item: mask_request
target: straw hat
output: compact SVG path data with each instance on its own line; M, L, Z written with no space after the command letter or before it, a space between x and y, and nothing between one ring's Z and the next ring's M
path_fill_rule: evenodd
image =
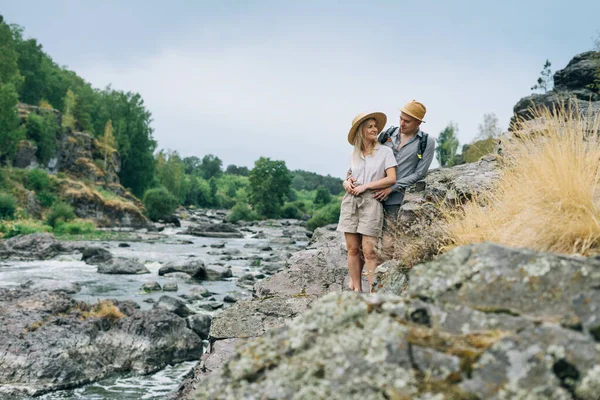
M349 131L348 136L348 142L353 146L356 133L358 128L362 122L368 119L375 119L378 131L378 135L381 132L387 121L387 117L384 113L378 112L371 113L360 113L354 118L352 122L352 126Z
M424 119L426 112L426 107L421 103L414 100L406 104L405 104L403 108L400 108L400 111L422 122L426 122L422 120Z

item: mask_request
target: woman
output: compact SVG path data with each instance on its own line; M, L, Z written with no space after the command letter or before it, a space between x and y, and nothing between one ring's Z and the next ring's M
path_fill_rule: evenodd
M350 165L343 186L347 193L342 200L340 218L337 230L345 233L345 237L348 254L348 266L350 278L349 288L358 292L362 291L361 275L362 271L361 246L368 274L369 292L371 292L374 271L377 265L377 259L375 247L382 230L383 218L383 208L381 203L373 197L373 190L389 187L396 182L396 161L391 148L381 145L377 140L378 135L385 125L387 118L383 113L376 112L368 114L364 113L356 116L353 121L348 136L349 143L355 147L350 156Z

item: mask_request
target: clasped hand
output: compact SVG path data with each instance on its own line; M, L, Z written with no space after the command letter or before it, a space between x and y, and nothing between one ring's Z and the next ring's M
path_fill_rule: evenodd
M355 195L360 195L368 189L365 185L356 185L356 178L352 177L344 181L343 186L346 192ZM391 187L386 188L374 190L374 198L381 201L385 201L388 198L392 191Z

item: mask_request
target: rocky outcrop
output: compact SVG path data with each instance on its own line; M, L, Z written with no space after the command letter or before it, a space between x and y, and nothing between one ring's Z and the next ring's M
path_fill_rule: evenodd
M50 259L62 253L72 251L71 247L63 245L62 243L55 239L53 235L49 233L37 233L28 235L19 235L9 239L0 242L0 258L40 259Z
M542 94L534 94L523 98L515 105L513 123L518 119L523 120L528 120L534 117L531 112L532 108L546 107L552 110L555 107L563 103L568 107L572 107L580 111L584 115L589 112L594 113L600 112L600 92L597 87L595 90L590 87L599 78L600 64L600 52L589 51L578 55L573 58L564 69L556 72L554 76L554 89ZM577 99L577 103L568 101L572 98Z
M126 303L106 302L93 306L75 301L63 293L42 291L2 289L0 291L0 397L31 395L36 395L55 390L72 388L101 379L116 372L129 372L145 374L159 370L168 364L198 359L202 351L202 340L191 330L187 328L185 319L163 309L138 311Z
M487 399L527 398L536 399L596 399L600 385L600 353L595 333L600 322L590 316L599 308L600 261L513 249L491 244L481 244L458 248L429 263L415 266L411 272L409 289L404 292L404 275L391 273L383 283L383 289L375 296L364 296L351 293L332 293L312 303L310 309L285 326L267 331L264 335L238 343L225 367L215 371L196 388L195 399L275 398L347 399L352 398L397 398L430 399L436 398Z
M110 199L106 199L97 191L89 187L82 182L76 181L69 179L63 179L59 181L60 183L61 197L73 206L76 215L81 218L94 220L99 227L128 227L153 229L153 225L149 219L143 214L141 209L133 203L127 200L114 198Z

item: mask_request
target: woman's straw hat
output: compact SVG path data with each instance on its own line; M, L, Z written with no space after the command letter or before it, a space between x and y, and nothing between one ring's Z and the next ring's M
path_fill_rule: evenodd
M426 107L421 103L414 100L404 105L404 107L400 109L400 111L422 122L426 122L422 120L425 116L426 111Z
M387 117L384 113L379 112L375 112L371 113L360 113L354 118L352 122L352 126L348 134L348 142L353 146L356 133L358 128L362 122L368 119L375 119L378 131L378 135L382 131L387 121Z

